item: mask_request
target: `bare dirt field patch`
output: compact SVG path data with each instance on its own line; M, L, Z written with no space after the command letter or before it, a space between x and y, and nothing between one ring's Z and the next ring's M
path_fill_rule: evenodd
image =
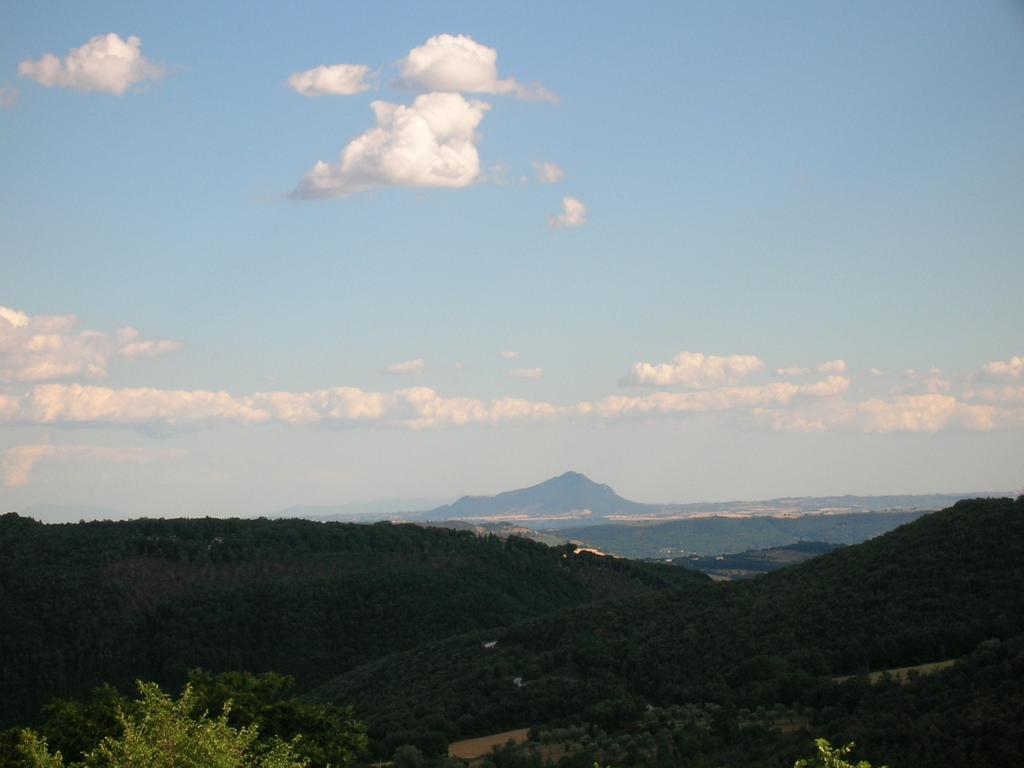
M449 756L467 760L471 760L487 754L495 747L504 745L510 740L518 744L526 741L529 729L523 728L481 737L454 742L449 745Z

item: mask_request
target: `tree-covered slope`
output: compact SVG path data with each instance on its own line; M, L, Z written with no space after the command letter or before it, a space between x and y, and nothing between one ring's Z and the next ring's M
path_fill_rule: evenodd
M191 519L44 525L15 514L0 519L0 724L31 722L41 705L55 696L79 696L103 682L126 687L137 677L177 686L188 669L275 671L296 676L300 690L377 656L479 628L504 626L551 611L616 596L642 594L683 579L672 568L572 556L522 539L500 540L462 532L405 525L360 525L298 521Z
M962 502L948 510L929 515L878 538L745 583L725 584L695 583L688 588L606 602L522 622L494 636L499 644L487 650L480 634L435 643L357 668L315 691L316 699L355 703L375 737L400 731L440 732L453 739L576 716L610 727L638 716L646 706L715 702L737 708L821 701L821 683L837 675L965 656L986 639L1010 637L1024 632L1024 502L998 499Z

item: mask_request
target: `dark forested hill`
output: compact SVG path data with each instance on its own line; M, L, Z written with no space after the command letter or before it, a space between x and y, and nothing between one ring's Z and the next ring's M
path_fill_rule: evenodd
M176 686L190 669L272 671L294 675L302 689L381 655L478 628L506 626L534 616L607 598L648 593L682 579L676 569L572 555L521 539L481 538L466 532L388 524L362 525L284 520L146 520L47 525L15 515L0 518L0 724L32 722L41 704L56 696L77 696L104 682L124 687L138 677Z
M923 517L878 537L742 583L717 583L687 569L577 554L512 537L506 541L449 530L385 524L366 526L266 520L157 520L48 526L14 515L0 518L0 701L5 722L30 723L41 704L56 695L78 697L102 681L124 686L136 677L179 685L189 667L293 673L309 701L354 706L358 718L368 722L372 755L389 759L399 745L417 745L430 757L444 754L448 741L527 726L562 757L561 768L593 765L790 766L816 736L860 742L858 756L900 768L1018 764L1024 724L1024 499L977 499ZM870 684L860 673L942 661L945 671L906 683ZM527 765L511 753L494 764Z
M714 585L697 581L686 588L602 603L522 622L494 636L497 646L484 649L482 634L450 639L360 667L317 690L315 698L356 703L377 739L393 733L440 733L453 738L551 722L588 722L608 730L636 720L649 707L714 705L732 714L732 726L738 729L737 708L811 707L824 724L840 717L829 698L838 695L830 676L964 657L987 640L1005 640L1024 633L1024 500L995 499L960 502L951 509L929 515L874 540L845 548L749 582ZM851 712L860 704L843 704Z

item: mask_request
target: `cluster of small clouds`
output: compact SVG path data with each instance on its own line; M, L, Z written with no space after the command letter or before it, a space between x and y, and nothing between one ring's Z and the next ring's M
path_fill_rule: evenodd
M764 367L764 362L754 355L731 355L727 356L707 355L695 352L681 352L669 362L657 364L646 362L637 362L619 383L629 386L672 386L677 385L689 388L703 388L735 383Z
M482 181L478 129L491 105L478 99L468 98L463 94L511 95L525 100L558 103L558 97L541 85L524 85L513 78L499 76L496 50L465 35L440 34L411 50L399 63L398 87L421 92L410 105L377 100L370 103L376 124L348 142L335 163L318 160L289 195L295 200L308 200L343 197L382 187L439 188L465 188ZM294 73L289 79L290 88L305 96L358 94L371 89L367 65L337 64ZM576 198L564 197L562 211L549 217L552 228L580 227L586 223L586 206ZM554 184L564 179L565 171L552 161L533 161L536 180L542 184Z
M1024 356L1014 356L1006 361L997 361L986 364L983 368L985 373L995 376L1002 376L1014 378L1020 378L1024 377Z
M182 345L176 341L143 339L135 328L127 327L119 330L115 336L93 330L78 330L79 321L74 315L30 315L11 308L0 306L0 382L28 382L49 381L79 377L96 378L105 376L112 358L151 358L179 350Z
M302 178L290 197L301 200L343 197L380 187L459 188L470 186L482 180L478 129L491 104L475 99L467 99L464 94L512 95L522 99L558 102L557 96L539 85L527 86L510 77L499 77L496 50L463 35L440 34L411 50L399 63L398 87L421 92L410 105L377 100L369 104L375 115L375 125L347 143L336 163L319 160ZM370 90L368 65L338 64L295 73L288 80L292 89L306 96L351 95ZM565 174L554 162L535 163L538 181L552 184Z
M918 392L892 392L888 398L873 397L855 401L847 398L851 385L846 362L838 358L810 368L776 368L777 376L824 375L819 381L799 384L787 381L737 386L740 381L765 368L762 360L752 355L713 356L684 351L665 364L636 363L619 384L636 387L674 387L685 391L661 391L639 396L611 396L594 404L594 412L603 417L650 416L721 411L745 411L757 422L776 430L803 431L842 429L871 433L904 432L932 433L951 427L985 431L994 429L1024 427L1024 387L969 387L953 395L954 383L935 367L922 374L904 375L904 380L912 380ZM982 368L986 374L1016 377L1021 357L987 364ZM870 377L882 376L880 369L872 368L867 372Z
M514 378L525 380L539 380L543 378L544 372L542 368L538 367L517 367L508 371L508 375ZM519 352L512 350L504 350L498 353L503 360L515 361L521 358Z
M136 329L127 326L114 334L81 329L74 315L31 315L9 307L0 309L0 424L46 426L77 425L116 426L141 429L271 424L354 427L377 425L408 429L546 422L556 419L600 420L684 418L696 414L733 414L769 429L793 431L845 430L872 433L910 432L931 433L950 428L981 430L1024 428L1024 357L986 363L978 373L958 380L935 368L898 377L897 387L882 397L850 397L853 382L847 363L839 358L812 367L774 369L783 380L764 380L765 361L751 354L718 355L684 351L665 362L635 362L618 383L635 391L567 405L520 398L447 397L424 385L378 392L345 385L303 392L263 391L241 396L224 391L138 387L116 388L67 380L104 377L113 358L151 358L181 349L180 342L144 339ZM25 484L38 461L51 459L146 460L149 455L99 447L42 445L19 446L7 451L2 464L3 483L10 486ZM419 357L389 365L385 372L396 375L421 375L426 369L425 359ZM507 372L511 377L538 381L545 373L540 367L516 367ZM517 351L503 350L498 356L511 362L521 358ZM879 383L869 370L862 379Z
M850 378L833 374L812 383L784 381L665 390L633 395L611 395L598 400L562 406L543 401L509 398L487 400L443 396L430 387L409 387L381 393L353 387L335 387L305 392L268 391L238 396L223 391L114 388L93 385L49 383L36 385L21 395L0 395L0 422L39 425L84 424L137 427L156 426L175 427L226 424L266 424L359 426L376 424L409 429L545 421L562 417L596 418L605 421L675 417L702 413L743 412L773 429L796 431L846 429L867 432L933 432L953 426L977 430L1024 426L1024 387L1008 392L975 390L960 397L935 392L853 401L846 398L851 386ZM510 375L539 380L542 369L514 369Z
M238 397L223 391L114 388L73 383L40 383L20 395L0 394L0 421L42 425L77 424L186 426L221 423L254 424L266 423L359 425L376 423L416 429L450 425L489 424L570 416L596 417L605 420L733 411L749 412L758 421L776 429L803 430L846 428L869 432L932 432L953 425L982 430L1024 423L1024 387L974 388L957 395L931 391L854 401L846 399L852 385L849 377L833 373L811 382L776 381L740 383L765 368L762 359L751 355L719 356L684 351L665 364L635 363L620 384L656 389L647 393L608 396L596 401L560 406L546 402L511 398L488 400L443 396L429 387L413 387L378 393L354 387L336 387L306 392L267 391ZM398 375L420 374L426 365L421 357L390 366L387 371ZM515 368L509 375L534 381L544 376L541 368ZM54 377L69 368L51 367ZM35 373L20 380L34 380Z
M382 187L463 188L483 181L478 145L480 140L478 129L491 105L477 99L467 99L464 94L508 95L524 100L558 103L558 96L540 84L527 85L499 74L496 50L465 35L440 34L411 49L398 63L397 88L420 92L410 105L378 100L370 103L376 123L344 145L337 162L317 161L290 194L291 199L304 200L344 197ZM25 59L18 64L19 75L45 86L106 93L121 96L147 82L159 81L168 71L143 56L142 41L137 35L124 39L114 32L94 37L62 58L50 52L37 59ZM358 95L375 89L377 76L366 64L338 63L295 72L287 80L290 89L306 97ZM552 228L581 227L586 221L586 207L576 198L564 197L562 212L548 218ZM537 161L533 164L538 183L553 184L564 178L564 170L552 161ZM15 88L0 87L0 108L13 106L19 94Z
M811 384L796 385L790 382L774 382L762 385L742 386L721 386L707 389L668 392L662 391L639 396L625 396L615 395L604 398L593 405L593 411L604 418L643 415L698 413L786 405L798 397L838 397L849 389L849 380L838 376L832 376L825 380Z
M18 64L18 74L47 87L60 87L83 91L94 91L121 96L134 86L147 81L157 81L166 74L166 70L145 58L141 52L142 42L138 36L131 36L126 40L114 33L94 37L80 47L71 49L63 59L52 53L46 53L39 60L25 59Z
M383 424L414 429L451 425L492 424L554 416L560 409L550 403L511 398L484 400L473 398L445 398L429 387L410 387L387 392L368 391L354 387L336 387L305 392L267 391L239 397L223 391L175 390L152 388L115 388L77 384L41 384L19 397L6 396L0 402L0 419L12 423L43 425L74 424L117 425L139 427L154 425L176 427L226 423L251 425L275 422L293 425L326 424L353 426L364 424Z

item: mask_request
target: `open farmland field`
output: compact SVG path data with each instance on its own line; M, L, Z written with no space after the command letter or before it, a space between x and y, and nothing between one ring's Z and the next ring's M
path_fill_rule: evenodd
M518 744L527 741L529 728L522 728L481 737L454 742L449 747L449 756L466 760L470 760L484 756L495 747L499 747L510 741Z

